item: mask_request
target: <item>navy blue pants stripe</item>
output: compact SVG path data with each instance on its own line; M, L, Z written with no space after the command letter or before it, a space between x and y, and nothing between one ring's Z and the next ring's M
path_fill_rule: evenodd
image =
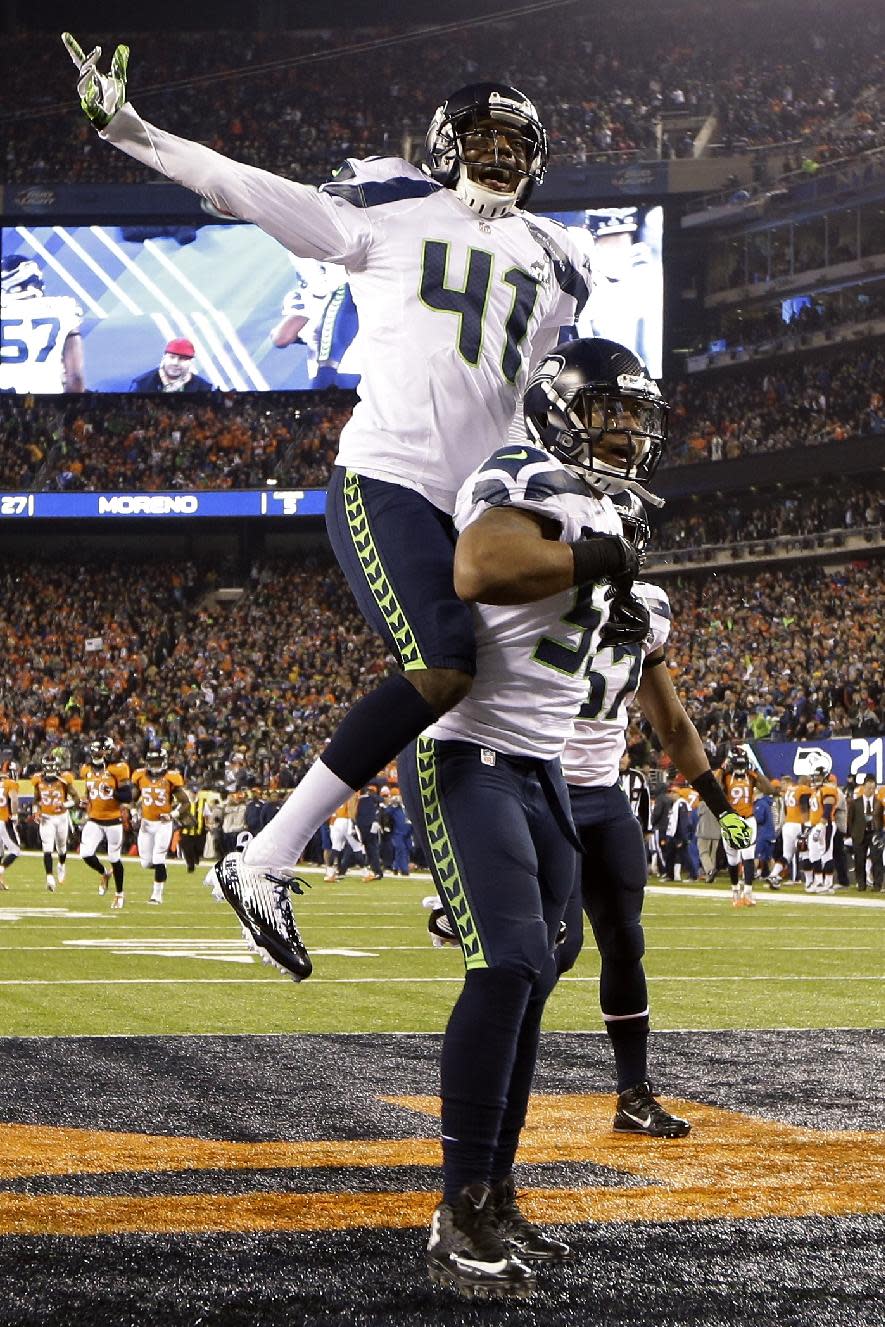
M406 809L424 848L442 899L450 908L454 897L445 848L427 834L443 821L457 872L456 890L461 892L480 943L484 966L508 968L535 981L545 967L573 886L575 851L563 830L563 816L554 814L550 801L555 796L567 808L567 794L557 762L548 762L539 774L539 762L512 759L496 753L495 764L483 763L481 748L469 742L434 741L436 765L435 792L440 807L428 806L417 775L416 747L409 747L397 763Z
M364 618L384 639L404 670L427 668L451 668L474 676L476 651L472 611L455 593L453 578L455 534L452 518L414 491L392 483L355 475L336 465L329 484L326 513L327 530L335 554Z

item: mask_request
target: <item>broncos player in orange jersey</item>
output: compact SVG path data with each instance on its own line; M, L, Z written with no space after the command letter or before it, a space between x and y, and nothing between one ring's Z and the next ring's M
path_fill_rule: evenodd
M115 895L111 905L115 911L124 907L124 868L121 860L122 844L122 823L121 804L130 802L132 794L129 765L124 761L115 760L115 749L110 737L95 740L89 748L88 761L81 769L81 776L86 782L86 817L81 836L80 853L82 860L102 877L98 893L105 895L112 873L115 886ZM104 841L111 872L103 866L96 854Z
M133 802L141 802L141 822L138 833L138 849L141 866L146 870L153 867L154 883L149 903L161 905L167 876L166 859L174 828L173 816L177 815L183 823L190 823L190 804L184 788L184 779L180 772L169 768L169 752L164 746L158 744L150 747L146 754L144 767L136 770L132 776Z
M794 780L792 775L785 775L782 781L782 796L784 816L781 832L782 852L775 862L768 880L769 886L777 891L785 873L789 873L790 880L798 878L799 862L805 860L812 788L802 777Z
M15 831L15 822L18 812L19 785L18 780L18 767L14 762L10 762L5 770L0 772L0 890L8 890L5 878L6 870L16 859L20 852L20 848Z
M761 771L752 768L749 756L742 747L736 747L723 762L721 773L724 791L731 808L745 819L752 829L752 841L747 847L734 849L724 844L732 890L732 905L736 907L755 906L753 887L755 861L756 824L753 811L757 788L763 793L769 794L774 791L773 786Z
M79 805L80 799L74 787L73 773L63 770L59 758L51 752L43 758L40 771L32 776L34 792L34 812L37 817L48 891L55 891L56 879L53 873L53 852L58 855L57 882L63 884L65 877L67 848L71 825L69 808Z

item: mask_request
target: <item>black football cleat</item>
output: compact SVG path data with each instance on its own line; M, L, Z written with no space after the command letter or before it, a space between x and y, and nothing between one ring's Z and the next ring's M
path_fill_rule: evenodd
M213 866L204 879L217 901L224 900L233 908L242 925L243 937L248 948L259 953L264 962L272 963L297 983L311 976L312 964L294 918L289 895L291 891L301 895L310 884L291 872L246 867L241 855L232 853Z
M691 1125L687 1120L669 1113L653 1095L651 1083L646 1080L620 1093L617 1099L617 1108L613 1123L613 1131L659 1138L678 1138L686 1136L691 1131Z
M459 947L460 941L438 895L426 896L422 901L422 906L430 911L427 926L433 946L437 948L450 946Z
M466 1298L491 1299L528 1298L535 1289L535 1275L509 1248L498 1232L492 1193L488 1185L475 1183L462 1189L452 1206L442 1202L434 1211L426 1254L428 1272L433 1282L454 1290Z
M558 1262L567 1260L573 1255L569 1245L544 1233L540 1228L527 1220L519 1209L513 1177L510 1176L494 1185L492 1191L495 1219L498 1233L509 1249L523 1262Z

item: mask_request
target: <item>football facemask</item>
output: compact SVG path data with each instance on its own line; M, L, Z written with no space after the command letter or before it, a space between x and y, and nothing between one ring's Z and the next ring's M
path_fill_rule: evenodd
M146 767L151 774L160 774L164 773L168 767L168 752L162 748L155 748L148 751L146 757Z
M96 769L104 769L112 758L114 753L114 746L109 737L93 741L89 749L89 763Z
M533 103L518 90L503 84L484 83L467 86L450 96L436 111L428 130L426 144L431 173L481 217L492 220L526 204L535 185L542 181L549 154L547 136Z
M573 473L607 494L628 490L659 506L663 502L644 488L660 462L667 440L669 407L641 361L627 347L599 338L586 338L559 345L543 361L531 379L524 398L524 415L529 436L551 452Z

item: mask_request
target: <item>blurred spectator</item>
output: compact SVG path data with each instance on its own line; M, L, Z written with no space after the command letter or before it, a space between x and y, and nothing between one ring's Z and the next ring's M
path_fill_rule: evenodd
M803 0L785 0L766 9L763 23L750 0L710 9L702 0L679 0L675 6L645 8L641 22L626 24L616 0L600 0L594 7L570 9L567 22L552 24L547 14L527 15L401 43L391 29L311 31L309 48L322 56L336 50L334 80L326 60L304 60L305 34L295 31L131 33L133 98L145 117L172 131L198 137L238 159L306 181L318 181L346 156L401 155L405 126L418 143L439 99L490 70L536 99L550 131L553 159L563 165L657 155L656 121L661 114L717 116L721 150L731 153L762 145L791 142L800 168L803 160L814 165L882 141L882 118L869 91L883 80L881 7L873 0L846 0L838 7L816 6L811 16ZM22 111L7 123L6 179L10 183L140 181L150 176L129 158L103 150L74 107L66 55L60 44L23 33L4 35L6 103ZM692 134L677 122L665 139L665 154L691 155ZM112 50L120 32L89 38ZM355 37L371 39L366 50L346 53ZM48 110L69 101L70 111Z

